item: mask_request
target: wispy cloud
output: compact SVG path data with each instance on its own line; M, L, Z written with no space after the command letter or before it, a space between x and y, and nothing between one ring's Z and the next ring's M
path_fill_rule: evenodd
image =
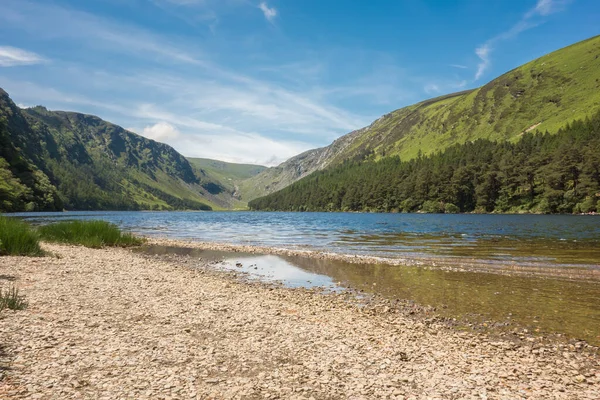
M506 31L501 33L490 39L480 46L476 48L475 53L480 60L474 78L475 81L479 80L485 73L491 65L491 54L495 45L499 42L515 37L524 31L537 26L543 22L539 18L564 10L571 0L537 0L536 5L531 9L525 13L519 21Z
M278 14L277 10L273 7L269 7L266 2L262 1L258 6L263 13L265 18L271 23Z
M468 67L464 65L458 64L449 64L450 67L461 69L468 69Z
M477 66L477 70L475 76L475 80L479 80L483 75L488 68L491 62L490 59L490 52L491 50L490 43L486 43L475 50L476 55L478 56L481 61Z
M210 38L205 41L182 31L178 35L161 33L131 22L94 14L51 2L24 0L2 0L3 11L0 15L0 31L9 30L26 42L39 43L44 46L44 55L52 59L41 76L31 77L18 73L0 75L0 85L24 104L43 104L52 109L65 109L94 114L151 138L166 142L185 155L209 157L241 162L271 163L283 160L305 150L326 145L341 135L367 125L384 112L415 99L405 87L406 71L399 69L397 61L373 52L362 54L358 61L346 66L345 76L340 78L339 59L350 55L356 60L357 49L328 50L329 59L318 52L296 48L290 57L265 58L253 45L248 50L235 36L235 43L228 43L228 37ZM257 0L229 0L232 7L248 7L248 18L263 18L257 11ZM194 10L208 3L225 8L215 0L169 5L175 10ZM277 11L265 3L272 16L277 17ZM227 51L235 47L234 57ZM329 79L333 73L336 78L333 83ZM361 108L354 107L359 99ZM71 51L84 48L88 51Z
M432 96L438 95L444 93L449 93L465 89L465 88L468 83L466 80L449 79L434 79L436 80L426 81L423 87L423 90L427 95Z
M44 58L37 54L32 52L17 48L9 46L0 46L0 67L9 67L27 65L31 65L38 64L46 62Z
M136 55L159 61L175 63L183 63L200 66L204 64L203 56L197 47L189 46L185 49L176 43L176 38L166 38L143 29L80 11L51 4L43 4L31 2L24 0L3 0L3 13L0 13L0 21L14 24L15 28L25 30L31 35L45 38L45 40L59 40L65 42L85 43L86 48L123 54L129 56Z
M427 94L436 94L441 92L441 91L438 85L433 83L428 83L430 84L425 85L424 90Z
M572 0L538 0L535 7L526 14L525 14L524 18L530 18L536 16L536 15L545 16L564 10L565 8Z

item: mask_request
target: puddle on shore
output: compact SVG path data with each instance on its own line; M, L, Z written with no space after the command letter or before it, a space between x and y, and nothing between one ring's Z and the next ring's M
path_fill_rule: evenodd
M139 249L143 253L153 255L183 255L215 262L217 268L249 273L249 277L269 282L278 281L289 287L311 287L322 286L337 290L347 287L372 293L377 293L392 299L405 299L436 307L441 314L450 317L467 317L480 315L484 318L499 324L510 323L510 327L526 328L533 332L548 332L565 334L570 338L583 339L594 345L600 345L600 281L572 281L556 278L458 271L448 271L436 268L379 264L360 264L334 260L287 256L252 254L160 246L149 246Z
M330 276L308 271L277 255L271 255L248 253L232 252L161 246L149 246L140 248L141 252L151 255L175 255L195 257L212 263L218 269L246 273L249 278L267 282L279 282L288 287L304 287L308 288L319 287L325 287L331 290L337 290L338 286L334 282Z

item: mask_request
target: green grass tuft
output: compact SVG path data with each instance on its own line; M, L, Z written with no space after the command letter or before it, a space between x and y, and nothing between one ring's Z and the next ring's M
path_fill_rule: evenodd
M44 253L39 244L39 235L29 225L17 219L0 216L0 255L27 256L42 256Z
M81 245L92 248L100 248L105 246L126 247L141 245L143 240L129 233L122 233L116 225L103 221L92 220L94 221L67 221L41 226L38 230L42 239L51 242L74 244Z
M14 287L11 287L4 290L0 287L0 311L6 308L13 310L22 310L27 308L28 304L23 295L19 295L19 290Z

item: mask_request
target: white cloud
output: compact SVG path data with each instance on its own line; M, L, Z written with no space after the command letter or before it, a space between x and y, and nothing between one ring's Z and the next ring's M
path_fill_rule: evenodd
M462 80L462 81L455 82L450 85L453 88L458 89L462 89L466 87L468 83L466 80Z
M315 133L334 130L343 133L356 129L370 122L313 97L310 93L290 90L268 81L253 78L227 69L199 56L192 50L196 46L183 38L169 40L139 28L121 24L86 13L56 6L33 4L26 1L6 0L9 9L19 15L19 27L34 35L50 30L59 41L63 39L80 42L99 50L122 54L153 63L159 62L169 68L166 74L162 71L151 75L149 84L163 90L167 88L169 98L180 106L206 110L213 114L229 112L244 126L252 125L252 129L259 131L271 128L302 132L311 131ZM174 62L180 68L194 68L193 76L207 76L202 80L179 74L170 68ZM142 81L137 72L128 83L132 87L141 87ZM102 85L110 85L116 77L109 74L102 79ZM277 12L265 6L272 13Z
M263 1L259 5L259 7L268 21L272 22L273 20L277 15L277 10L273 7L268 7L267 3Z
M429 94L440 93L441 91L438 85L433 83L428 83L430 84L425 85L424 90L427 94Z
M112 102L105 102L89 99L88 97L66 92L52 88L40 86L34 83L10 79L0 75L0 86L13 96L19 96L20 104L31 104L44 105L48 107L52 106L63 111L74 110L84 113L91 109L95 110L100 109L123 115L129 113L128 109Z
M490 65L490 60L489 55L491 50L490 45L486 43L480 47L475 50L476 55L480 58L481 62L478 64L477 69L475 76L475 80L480 79Z
M185 155L199 155L241 162L271 163L275 160L281 161L302 151L325 145L341 135L366 125L379 115L364 115L345 109L340 103L351 96L367 98L369 102L383 102L396 106L404 91L398 89L404 81L400 70L391 70L363 81L364 75L353 81L352 87L320 87L320 76L328 74L326 61L314 57L284 64L282 74L294 74L295 70L305 71L308 77L292 83L271 72L258 71L250 65L241 72L215 63L195 37L165 36L131 24L44 2L32 2L25 0L3 0L3 11L0 15L0 24L28 38L44 37L46 42L87 49L69 61L57 57L45 68L44 81L33 79L28 82L0 75L0 84L24 104L42 104L54 109L65 109L94 114L119 125L131 127L133 131L154 139L167 142ZM87 60L89 53L107 59L119 59L119 64L105 63L98 67L96 57Z
M449 64L450 67L461 69L467 69L468 67L463 65L457 64Z
M170 124L166 122L160 122L151 126L146 126L142 132L142 136L146 136L144 137L161 142L178 138L181 135L177 128Z
M308 149L314 148L313 144L294 141L275 140L256 134L209 135L186 135L175 141L171 141L168 143L188 157L197 157L217 159L230 162L259 164L269 166L274 166Z
M136 55L154 61L160 61L164 63L202 66L206 65L202 56L195 46L190 45L185 50L177 44L179 38L166 38L135 26L120 23L84 12L66 8L51 4L34 3L24 0L3 0L3 13L0 13L0 21L14 25L15 28L27 31L29 35L43 37L47 40L56 40L64 43L73 42L84 45L88 48L130 56Z
M540 24L539 17L544 17L556 12L562 11L571 0L538 0L535 6L523 15L521 19L508 30L497 35L480 46L474 51L480 60L474 79L476 81L482 77L485 72L491 65L491 60L490 55L496 43L515 37L522 32L537 26Z
M530 18L535 16L536 14L542 16L546 16L563 10L572 0L538 0L535 7L528 12L525 16L525 18Z
M38 54L21 49L13 47L7 46L0 46L0 67L8 67L24 65L28 65L39 64L45 62L46 60Z
M551 13L553 6L553 1L551 0L538 0L538 1L534 10L540 14L541 15L547 15Z
M464 89L468 83L466 80L453 80L440 79L430 82L426 82L423 89L426 94L430 96L436 96L443 93L449 93Z

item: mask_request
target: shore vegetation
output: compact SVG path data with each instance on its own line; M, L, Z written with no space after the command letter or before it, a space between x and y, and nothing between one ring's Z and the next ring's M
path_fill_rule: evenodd
M141 245L143 240L130 233L122 233L117 226L105 221L92 220L90 221L67 221L49 224L38 228L42 240L53 242L69 244L81 245L92 248L100 248L105 246L126 247Z
M5 309L16 310L22 310L27 308L28 304L24 296L20 295L18 289L14 287L10 287L6 289L0 288L0 311Z
M26 223L14 218L0 216L0 255L23 256L42 256L44 253L39 244L39 235L31 226Z

